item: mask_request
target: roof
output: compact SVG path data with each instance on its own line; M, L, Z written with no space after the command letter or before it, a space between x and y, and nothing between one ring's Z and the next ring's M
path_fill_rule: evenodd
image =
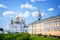
M53 19L60 18L60 15L56 15L58 16L54 16L44 19L43 19L36 21L33 22L28 24L29 25L34 23L43 22L47 21L48 19L48 21L52 19L55 20Z

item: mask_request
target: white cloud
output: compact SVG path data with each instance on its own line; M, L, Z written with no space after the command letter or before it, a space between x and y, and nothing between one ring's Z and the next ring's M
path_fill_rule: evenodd
M60 5L57 7L60 8Z
M0 17L0 21L2 18L3 17Z
M45 0L36 0L39 1L47 1Z
M47 1L45 0L31 0L31 2L42 1Z
M46 14L42 13L40 14L43 16Z
M23 16L25 17L29 17L29 13L30 15L29 11L26 11Z
M5 11L4 13L3 11L3 16L7 16L12 15L17 13L13 11Z
M38 11L34 11L33 13L32 11L32 17L37 17L38 15ZM41 15L42 16L46 16L48 15L42 12Z
M35 12L32 12L32 17L37 17L38 12L37 11L33 11Z
M25 3L27 4L23 4L19 7L22 9L24 8L27 9L36 9L36 7L33 7L35 6L28 4L30 3Z
M15 16L10 16L10 18L13 18Z
M22 17L23 17L23 14L21 13L17 16Z
M53 8L49 8L48 11L53 11L55 9Z
M35 2L35 0L31 0L31 2Z
M29 11L25 11L24 14L21 13L17 16L21 17L25 17L23 18L29 17L29 13L30 15Z
M5 5L1 4L0 3L0 8L7 8Z
M43 13L41 13L41 16L47 16L47 14Z

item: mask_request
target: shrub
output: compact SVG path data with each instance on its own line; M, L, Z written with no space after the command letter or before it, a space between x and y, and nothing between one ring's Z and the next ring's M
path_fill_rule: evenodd
M47 37L47 35L42 35L45 37Z
M26 33L23 33L22 36L23 40L29 40L30 34Z
M4 37L3 34L0 34L0 40L3 40Z
M52 37L56 37L58 36L52 35Z
M29 39L30 40L35 40L37 38L35 36L31 35Z
M60 39L60 36L57 37Z
M4 40L15 40L16 39L16 35L6 35L4 38Z
M38 36L42 36L42 34L38 34Z
M53 35L49 34L50 37L53 37L51 36Z

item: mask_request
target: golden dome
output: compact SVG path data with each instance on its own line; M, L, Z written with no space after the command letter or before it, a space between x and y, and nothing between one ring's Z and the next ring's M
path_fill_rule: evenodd
M19 17L20 16L16 16L17 20Z

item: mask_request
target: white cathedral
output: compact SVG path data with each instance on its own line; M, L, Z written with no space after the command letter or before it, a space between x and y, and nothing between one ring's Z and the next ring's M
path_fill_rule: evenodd
M25 20L24 19L20 19L19 15L18 17L17 15L15 20L11 20L10 24L9 25L9 32L13 33L18 32L19 33L23 32L27 32L27 27L25 23Z

